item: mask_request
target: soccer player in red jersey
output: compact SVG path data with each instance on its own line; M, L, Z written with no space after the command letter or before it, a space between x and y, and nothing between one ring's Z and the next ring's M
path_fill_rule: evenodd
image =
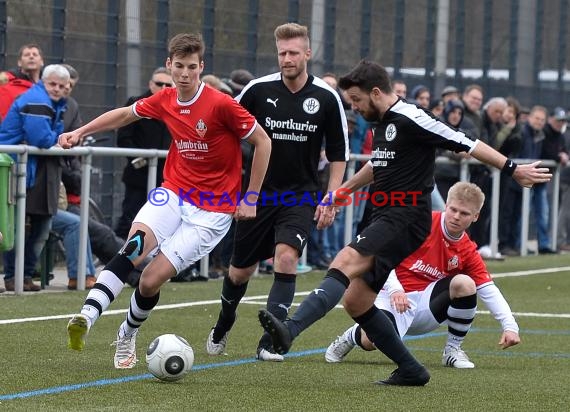
M135 342L138 329L158 302L160 287L179 272L209 253L228 231L232 219L253 219L256 214L256 202L269 160L272 142L254 117L229 96L204 84L200 79L203 68L204 43L200 34L179 34L171 38L166 66L171 72L176 88L166 88L127 107L118 108L105 113L75 131L60 135L59 144L66 149L77 143L83 136L120 127L143 118L159 119L167 125L172 138L164 169L162 185L149 193L148 200L134 219L127 242L121 250L102 270L94 287L88 294L80 314L75 315L68 323L68 346L75 350L82 350L90 328L122 290L130 271L150 253L154 255L152 262L147 265L132 296L129 312L118 330L114 363L117 369L132 368L136 362ZM238 205L238 193L241 183L241 155L240 142L244 139L255 146L254 156L247 198Z
M469 330L475 314L478 295L504 330L498 344L504 349L520 343L519 328L507 302L493 281L474 243L465 232L472 223L478 219L485 197L480 188L472 183L458 181L449 191L445 212L432 212L432 225L430 234L419 248L400 263L391 273L374 304L391 319L399 335L420 335L433 331L443 324L448 325L448 336L442 359L443 365L458 368L474 368L473 364L461 348L461 344ZM369 351L376 349L359 325L355 324L335 340L328 348L325 355L327 362L340 362L357 345Z

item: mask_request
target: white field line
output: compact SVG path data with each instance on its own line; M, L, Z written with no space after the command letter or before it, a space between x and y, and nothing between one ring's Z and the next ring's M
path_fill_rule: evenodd
M492 275L493 278L523 276L539 274L553 273L557 273L561 272L570 271L570 265L565 267L560 267L546 268L534 270L519 271L513 272L509 272L493 274Z
M513 272L506 272L493 275L493 278L532 275L546 273L555 273L559 272L570 271L570 266L565 267L551 268ZM0 320L0 325L14 324L30 322L54 320L71 318L74 314L57 315L11 319ZM219 299L210 300L163 305L156 306L153 310L166 310L197 306L211 305L220 303ZM531 313L519 312L514 312L514 316L525 317L570 318L570 314ZM266 303L267 295L257 295L259 296L244 297L241 302L259 305ZM103 316L122 314L126 313L129 309L118 309L116 310L109 310L103 313ZM294 296L307 296L311 291L296 292ZM491 314L487 311L476 311L480 314ZM336 308L343 308L343 305L337 305ZM293 304L293 306L298 306L298 304Z
M513 312L513 315L517 317L532 317L555 318L570 318L570 314L560 314L544 313L522 312ZM267 301L263 300L251 300L243 303L257 305L265 305ZM492 313L488 311L476 311L477 315L478 314L490 315ZM336 309L343 309L344 307L340 304L335 306ZM299 303L294 303L290 306L296 307L300 305ZM302 292L306 295L308 293Z

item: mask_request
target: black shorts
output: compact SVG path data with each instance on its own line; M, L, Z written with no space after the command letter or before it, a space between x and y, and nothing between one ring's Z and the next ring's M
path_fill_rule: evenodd
M313 220L315 207L308 204L293 206L279 205L275 206L258 206L255 219L238 221L236 227L231 264L237 268L244 268L249 267L262 260L273 257L276 243L284 243L298 250L300 257L306 244L314 224Z
M431 209L419 203L414 207L392 207L379 215L348 245L356 250L362 255L375 257L374 268L362 277L371 288L378 293L383 286L391 270L393 269L422 244L429 234L431 229Z

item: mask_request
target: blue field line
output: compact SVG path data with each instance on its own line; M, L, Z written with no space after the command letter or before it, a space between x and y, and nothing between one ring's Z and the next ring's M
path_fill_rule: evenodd
M94 387L99 387L125 383L149 379L154 379L153 375L146 373L145 374L109 379L103 379L90 382L68 385L59 386L48 388L10 394L0 395L0 402L9 400L22 399L45 395L50 395L64 393ZM483 355L496 356L506 356L531 357L535 358L548 356L549 357L565 359L570 357L570 353L554 353L526 352L522 353L501 351L481 351L469 349L469 352ZM194 365L191 372L217 368L238 366L258 362L257 358L246 358L233 361ZM283 355L287 358L295 358L325 353L326 348L317 348L308 350L293 352ZM404 337L404 341L415 341L428 338L446 336L446 331L434 332L418 336L408 336ZM411 350L430 352L440 352L440 349L416 347L410 347ZM492 332L496 333L497 329L483 329L473 328L470 332ZM570 333L569 331L556 331L566 334ZM545 333L554 333L551 331L542 331ZM541 331L533 331L538 333Z
M31 397L56 394L84 389L87 388L104 386L124 383L154 378L150 373L145 374L111 379L105 379L89 382L77 384L60 386L55 387L3 395L0 395L0 401L29 398ZM233 361L196 365L193 366L192 371L198 371L216 368L237 366L257 362L257 358L247 358ZM290 358L294 358L324 353L327 348L318 348L309 350L287 353L285 357ZM431 333L424 335L410 338L413 340L443 335L445 333Z

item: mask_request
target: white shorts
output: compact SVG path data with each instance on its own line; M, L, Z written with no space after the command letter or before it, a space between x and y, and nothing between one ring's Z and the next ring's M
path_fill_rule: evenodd
M158 247L151 254L162 252L176 269L177 273L211 252L214 248L223 238L229 230L232 220L232 215L204 210L188 203L179 204L179 197L173 192L164 188L160 188L165 191L163 199L168 198L165 204L157 205L147 201L137 214L133 222L143 223L151 229L157 239Z
M399 313L391 305L390 298L387 292L383 290L379 293L375 301L375 305L380 309L388 311L394 316L398 331L401 337L405 335L421 335L432 331L436 329L441 325L434 317L430 309L430 298L435 282L432 282L424 291L418 292L410 292L406 294L411 307L403 313Z

